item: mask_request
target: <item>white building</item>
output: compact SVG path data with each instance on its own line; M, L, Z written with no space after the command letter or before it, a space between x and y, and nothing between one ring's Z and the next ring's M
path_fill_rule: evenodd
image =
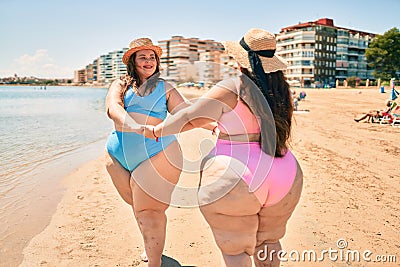
M375 35L373 34L334 26L332 19L325 18L315 21L303 23L283 28L277 36L277 54L283 57L289 64L286 74L289 83L298 83L302 86L316 86L333 85L337 79L342 81L349 77L354 76L364 79L373 79L372 70L368 69L365 54L365 50L372 39Z
M185 38L181 36L173 36L171 39L158 41L159 45L163 50L163 53L161 57L161 65L165 76L176 82L185 82L196 76L193 72L193 68L198 68L193 64L200 59L200 53L216 51L220 51L224 49L221 43L211 40L201 40L197 38Z

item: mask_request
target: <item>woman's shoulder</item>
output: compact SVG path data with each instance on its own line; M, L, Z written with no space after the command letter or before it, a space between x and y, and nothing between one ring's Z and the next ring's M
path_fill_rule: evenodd
M162 84L165 89L166 92L173 90L177 90L176 89L175 85L169 82L162 78L159 78L158 80L158 84Z
M125 87L125 82L119 78L112 81L112 83L110 85L109 90L114 91L123 91Z
M239 82L238 77L232 77L223 80L219 82L214 86L214 90L226 90L227 92L231 92L236 94L237 95L239 91L238 92L239 87L238 86Z
M112 81L110 87L124 87L126 85L126 81L121 77L122 78L117 78Z

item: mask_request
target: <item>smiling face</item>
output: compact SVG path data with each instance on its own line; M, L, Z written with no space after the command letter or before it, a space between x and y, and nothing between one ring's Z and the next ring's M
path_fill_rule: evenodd
M143 82L147 79L154 73L156 69L158 64L155 52L153 50L147 49L149 50L140 50L136 52L135 63L135 67L136 71L140 78L141 82Z

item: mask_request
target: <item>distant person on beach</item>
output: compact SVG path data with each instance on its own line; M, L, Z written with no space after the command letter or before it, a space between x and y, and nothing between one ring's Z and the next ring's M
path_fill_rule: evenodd
M297 111L298 109L298 103L299 99L296 94L296 92L294 89L292 90L291 91L293 101L294 111Z
M354 121L359 122L366 119L367 119L368 124L370 122L375 122L375 120L380 121L378 120L382 118L385 116L390 116L391 111L397 106L397 103L393 101L389 100L387 100L386 103L387 109L385 110L371 110L359 118L355 118Z
M182 167L182 157L180 147L174 135L151 139L145 138L141 133L140 124L156 125L163 121L169 111L172 115L179 110L190 105L178 91L159 77L160 65L161 48L153 44L149 38L139 38L131 42L122 59L123 63L127 66L127 74L111 84L106 97L106 107L108 116L113 120L115 129L107 139L106 167L118 192L127 203L133 207L133 211L144 240L145 251L141 256L142 260L148 262L148 266L160 266L162 254L164 248L166 232L166 217L165 212L169 205L172 192L180 176Z
M294 111L299 111L298 107L299 105L299 101L304 100L306 96L306 92L305 91L301 91L299 94L299 96L297 96L296 92L293 88L293 90L291 90L293 101L294 107ZM304 110L307 111L309 110Z
M299 100L302 100L306 98L306 92L305 91L301 91L299 94Z
M145 136L149 138L158 138L185 131L188 124L199 127L216 120L220 132L214 149L203 159L201 173L201 182L198 193L198 198L201 211L211 228L216 242L221 251L226 266L252 267L251 255L256 266L279 266L280 261L276 253L281 250L280 239L284 236L288 220L291 216L299 200L302 191L303 175L300 167L296 159L289 149L288 141L291 134L293 107L292 95L283 73L287 66L283 59L275 55L276 41L274 34L261 29L250 29L239 42L224 42L225 49L240 65L241 74L236 77L221 81L200 98L190 107L182 110L156 126L143 126Z

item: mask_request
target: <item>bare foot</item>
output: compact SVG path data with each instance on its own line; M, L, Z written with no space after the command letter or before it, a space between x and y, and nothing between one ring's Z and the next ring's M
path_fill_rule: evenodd
M141 260L144 262L148 262L148 260L147 255L145 250L140 256Z

